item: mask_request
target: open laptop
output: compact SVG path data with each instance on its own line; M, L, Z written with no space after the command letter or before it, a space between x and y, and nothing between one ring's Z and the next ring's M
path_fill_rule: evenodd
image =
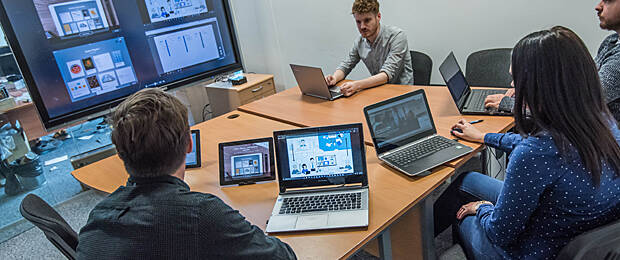
M369 192L362 124L356 124L300 129L274 132L274 136L278 176L278 181L280 192L275 204L266 229L267 233L357 227L367 227L369 216Z
M504 94L507 90L497 89L472 89L469 85L452 51L439 67L439 69L442 76L461 114L480 115L512 115L512 113L502 112L495 109L485 109L484 102L487 96L497 94Z
M328 86L323 73L321 69L319 68L305 66L290 64L292 70L300 89L302 93L306 95L320 98L332 101L343 96L340 91L340 88L336 86Z
M430 169L469 153L474 150L448 138L438 135L433 120L424 90L417 90L406 94L365 107L364 112L378 157L381 160L392 167L409 176L424 175L430 174Z

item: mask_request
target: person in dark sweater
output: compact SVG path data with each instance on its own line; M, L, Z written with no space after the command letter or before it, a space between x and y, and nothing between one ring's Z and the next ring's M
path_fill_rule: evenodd
M598 50L595 60L604 95L608 108L616 120L620 123L620 44L618 41L620 30L620 0L603 0L595 7L600 21L600 27L605 30L616 31L607 37L601 44ZM501 94L488 96L485 101L486 107L495 108L501 111L512 112L515 102L514 95L514 91L510 90L505 94Z
M171 95L156 89L146 89L136 93L119 105L112 118L113 124L112 140L125 167L130 176L125 186L119 188L100 203L91 211L87 224L80 230L77 251L78 259L296 259L295 254L289 246L276 238L265 235L259 228L251 224L238 212L213 195L190 191L190 187L184 182L186 154L193 151L187 109L178 99Z
M556 27L528 35L515 46L512 56L512 68L516 95L515 124L519 134L482 133L463 119L453 127L463 130L453 134L463 139L484 144L511 153L505 180L501 181L478 173L465 173L458 177L439 198L434 206L436 219L435 232L439 233L452 224L458 239L469 259L554 259L561 249L573 238L584 232L620 219L620 131L605 102L595 63L582 40L573 32L563 27ZM553 95L560 97L550 102L545 98Z

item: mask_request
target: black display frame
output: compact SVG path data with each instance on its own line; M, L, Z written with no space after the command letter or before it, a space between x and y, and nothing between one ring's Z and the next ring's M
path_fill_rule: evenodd
M17 37L7 13L4 3L0 0L0 22L10 49L14 56L21 74L26 84L27 89L32 99L40 120L44 128L48 131L60 128L74 123L104 116L111 113L116 106L132 94L87 107L83 109L52 118L51 119L41 96L45 93L40 93L21 47L18 43ZM243 69L243 65L237 36L234 24L231 10L229 0L222 0L225 15L231 39L232 47L235 57L235 63L189 77L175 81L165 85L155 87L166 91L176 89L180 87L207 79L214 78L219 75Z
M368 174L366 156L366 146L364 139L363 127L362 123L354 123L350 124L336 125L316 127L293 129L288 130L274 131L273 136L277 165L278 181L280 194L285 193L287 189L296 188L307 188L334 185L342 185L359 184L363 187L368 187ZM282 150L278 142L281 136L298 135L309 133L313 133L331 131L338 131L351 129L355 128L359 134L360 157L362 170L362 175L349 175L344 177L324 177L313 179L291 180L284 180L283 172L287 172L283 168L284 162L280 161L281 154L285 154L288 152L286 149ZM334 180L338 180L340 183L334 183Z
M219 176L220 186L237 185L241 185L254 184L258 182L267 181L272 181L276 179L275 153L274 152L274 142L272 137L266 137L268 138L263 138L247 140L243 140L223 143L218 143L219 155ZM268 176L251 177L240 179L227 181L225 177L224 152L224 148L230 146L237 146L246 144L265 143L266 141L269 145L269 155L270 175Z
M194 129L190 131L192 136L193 146L195 150L195 162L197 163L191 164L187 164L186 162L186 169L201 168L202 161L201 151L200 132L198 129ZM193 137L195 134L195 138Z

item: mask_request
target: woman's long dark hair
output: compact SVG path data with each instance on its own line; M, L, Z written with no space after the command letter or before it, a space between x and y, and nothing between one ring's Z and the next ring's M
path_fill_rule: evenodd
M620 176L620 148L611 130L614 120L605 104L599 77L595 63L582 40L568 28L557 26L551 29L530 34L517 43L512 53L512 69L516 94L515 109L515 119L517 130L526 135L535 135L543 131L549 132L552 136L561 156L570 156L571 147L576 149L584 166L590 173L595 186L600 184L603 163L607 162L616 172L616 177ZM528 116L526 109L530 112Z

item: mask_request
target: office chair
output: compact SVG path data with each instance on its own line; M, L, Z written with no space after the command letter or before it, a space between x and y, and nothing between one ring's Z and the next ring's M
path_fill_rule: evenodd
M23 217L42 230L50 242L69 259L76 259L76 251L78 243L78 235L62 217L47 203L37 196L29 193L23 200L20 206L20 211Z
M566 259L579 260L592 259L615 260L620 260L620 220L619 220L584 233L576 237L568 244L562 248L556 259Z
M511 61L512 48L498 48L478 51L473 53L468 56L466 64L466 78L470 86L498 87L505 88L510 88L512 77L509 72Z
M423 53L415 51L410 51L412 60L413 76L414 81L414 85L430 85L431 74L432 70L432 59L427 55Z

